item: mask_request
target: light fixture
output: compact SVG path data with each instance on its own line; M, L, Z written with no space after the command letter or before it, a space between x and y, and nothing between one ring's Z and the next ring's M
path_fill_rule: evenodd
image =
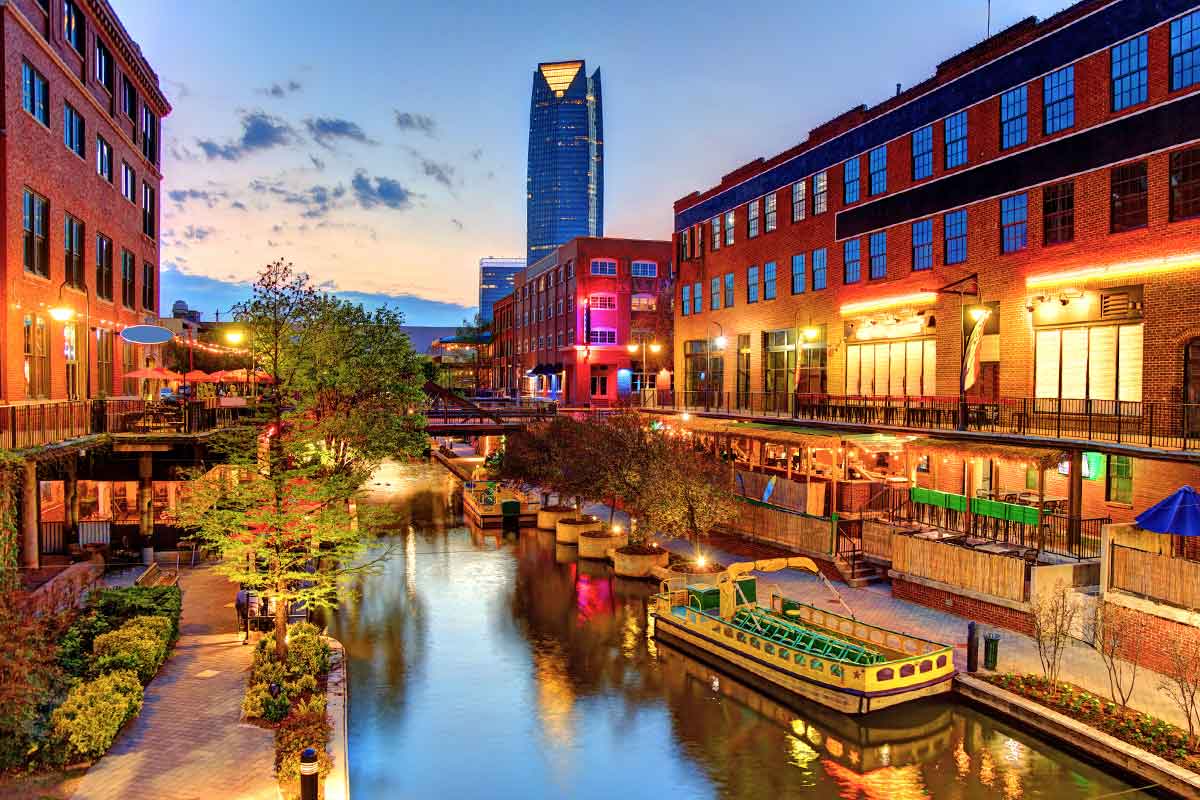
M813 341L817 339L820 333L819 329L814 326L808 326L803 329L802 332L803 337L808 341Z
M719 349L724 349L726 345L727 341L726 337L724 335L720 335L714 339L714 345Z
M73 318L75 313L73 308L66 306L55 306L48 310L52 319L59 322L66 322Z
M233 345L238 345L244 340L245 334L240 330L229 330L224 333L225 340Z
M988 317L991 313L990 309L983 307L974 307L970 309L969 314L973 321L977 322Z
M638 348L638 344L631 343L627 345L627 351L632 354L637 352Z
M659 353L662 349L662 345L658 343L651 343L649 346L650 351L653 353Z
M1026 279L1027 288L1033 289L1083 283L1088 280L1107 280L1138 275L1149 275L1158 273L1189 270L1200 268L1200 252L1192 252L1170 257L1123 262L1106 265L1089 267L1031 276Z
M696 565L702 568L706 566L707 560L705 556L701 555L696 560Z
M681 420L685 422L689 421L691 417L690 418L690 414L687 412L683 412L681 416Z
M909 305L931 305L937 301L937 292L916 292L911 294L898 295L846 304L840 307L839 312L842 316L847 316L899 307Z

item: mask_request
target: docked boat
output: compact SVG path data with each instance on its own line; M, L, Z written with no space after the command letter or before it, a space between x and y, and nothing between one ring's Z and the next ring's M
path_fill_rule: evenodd
M954 674L952 647L875 626L784 597L777 587L771 586L761 593L754 572L769 572L790 568L822 574L810 559L796 557L732 564L711 583L702 582L707 576L676 577L662 582L661 592L653 596L651 604L655 635L720 665L731 667L772 694L793 693L846 714L864 714L917 699L950 691ZM759 603L760 593L766 597L766 605Z

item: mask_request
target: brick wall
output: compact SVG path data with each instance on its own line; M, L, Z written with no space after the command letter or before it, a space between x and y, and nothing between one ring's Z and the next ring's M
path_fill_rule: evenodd
M899 578L892 578L892 593L896 598L987 624L1012 630L1025 635L1033 635L1032 619L1029 613L971 598L965 597Z
M1192 647L1200 646L1200 635L1195 627L1183 624L1154 615L1110 604L1109 608L1118 608L1120 612L1132 615L1137 622L1136 627L1139 633L1136 642L1130 642L1128 646L1121 648L1121 657L1128 661L1136 661L1143 666L1161 673L1169 673L1172 667L1171 652L1181 642L1191 642Z

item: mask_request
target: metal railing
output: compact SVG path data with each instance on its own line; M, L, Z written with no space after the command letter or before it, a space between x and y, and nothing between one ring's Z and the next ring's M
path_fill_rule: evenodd
M90 400L49 400L0 406L0 449L23 449L47 445L95 434L110 433L201 433L234 424L253 409L249 406L237 407L221 406L217 398L197 399L180 404L152 403L136 398L98 398Z

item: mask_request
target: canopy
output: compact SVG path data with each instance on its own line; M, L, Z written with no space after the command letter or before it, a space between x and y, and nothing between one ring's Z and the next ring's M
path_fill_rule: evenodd
M123 374L125 378L142 379L161 380L168 381L181 380L183 376L178 373L162 368L144 368Z
M207 373L201 370L193 370L184 374L184 380L191 382L213 382L214 378Z
M1135 520L1137 526L1147 531L1185 536L1200 536L1200 495L1189 485L1184 485L1167 497L1138 515Z

